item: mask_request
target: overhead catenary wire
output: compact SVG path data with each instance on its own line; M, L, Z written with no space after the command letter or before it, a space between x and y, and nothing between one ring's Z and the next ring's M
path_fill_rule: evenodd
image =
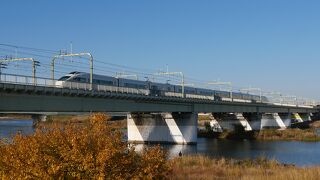
M142 73L137 71L127 70L129 69L124 69L123 66L117 65L119 66L113 67L112 67L111 63L101 63L104 64L110 65L105 68L112 69L115 71L120 71L125 70L125 72L139 74L141 76L145 76L149 75L150 76L154 74L148 73ZM32 53L24 52L20 52L20 54L32 55L37 57L41 57L50 59L51 58L50 56L46 56ZM0 48L0 50L3 50L7 52L11 52L13 53L14 51L6 49ZM95 67L95 70L99 70L103 72L106 70L104 69L103 69ZM81 64L85 64L83 63L74 61L74 63ZM71 66L76 67L75 65L71 65L63 64L66 66ZM44 64L42 60L41 63L42 64ZM46 64L49 65L49 63ZM78 67L82 68L79 66L78 66ZM160 78L161 80L161 77Z
M157 70L145 68L127 66L105 61L98 58L94 57L94 74L108 75L114 77L119 72L138 75L140 78L148 77L149 80L153 80L157 82L169 82L175 84L180 83L181 79L180 77L174 75L158 76L154 76ZM40 65L41 66L37 67L38 76L48 77L50 70L50 61L52 57L56 55L61 54L62 51L58 50L54 50L41 48L37 48L3 43L0 43L0 55L3 57L16 57L17 55L25 57L33 57L40 61ZM71 72L72 71L81 71L86 72L89 70L88 65L89 64L82 60L83 57L77 57L79 58L74 58L69 62L67 58L65 58L65 61L60 61L56 64L57 70L55 70L60 77ZM215 87L210 87L206 85L208 81L212 81L212 79L208 80L202 80L186 75L185 78L186 84L194 84L198 87L206 88L215 89ZM20 71L26 73L31 72L27 69L31 67L25 66L20 65L21 61L19 64L9 64L9 67L4 71L8 72L15 70L15 73ZM238 91L242 87L233 86L233 91Z
M153 80L164 82L168 82L168 80L176 84L180 82L180 77L173 75L159 76L155 76L154 70L143 68L136 68L118 64L102 61L96 58L95 58L94 62L99 65L98 67L94 66L94 71L99 73L103 75L109 75L114 76L115 73L122 72L136 74L140 77L148 77ZM25 51L19 51L19 54L35 56L39 58L46 58L41 61L41 65L44 66L49 67L50 65L48 61L51 57L61 51L59 51L44 49L34 48L22 46L11 45L5 44L6 47L10 47L22 49ZM73 59L72 64L68 64L61 61L55 66L59 67L61 73L68 73L69 69L73 71L75 70L71 68L78 68L82 70L87 70L82 65L88 65L84 63ZM186 76L185 81L193 84L197 84L197 86L206 87L206 82ZM15 53L15 50L0 48L0 50L12 53ZM36 53L26 52L27 51L37 52ZM138 70L144 70L142 72ZM105 65L101 67L100 65ZM2 45L4 44L0 44L0 46ZM81 59L82 57L78 57ZM47 63L44 62L47 61ZM61 62L61 67L60 65Z

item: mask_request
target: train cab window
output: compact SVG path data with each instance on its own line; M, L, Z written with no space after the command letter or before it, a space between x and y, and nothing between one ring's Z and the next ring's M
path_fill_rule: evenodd
M100 83L100 84L105 85L113 85L113 82L111 81L105 81L101 80Z
M59 79L57 80L60 81L64 81L68 79L69 78L71 77L69 76L64 76Z

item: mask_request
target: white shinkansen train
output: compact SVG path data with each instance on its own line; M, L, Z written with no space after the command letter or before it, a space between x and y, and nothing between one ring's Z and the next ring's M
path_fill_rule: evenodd
M167 83L158 83L149 81L131 80L133 79L117 78L108 76L93 74L93 89L96 89L98 85L108 86L115 87L121 87L138 89L143 90L148 90L148 95L153 96L177 96L181 95L182 89L181 85L174 85ZM260 102L260 96L245 93L233 92L231 98L231 93L226 91L213 90L209 89L184 86L185 97L207 99L211 99L217 101L231 101L231 100L239 102ZM56 87L68 87L70 84L70 82L85 83L89 83L90 75L89 73L79 72L75 71L65 75L56 81ZM267 97L262 96L262 102L268 103Z

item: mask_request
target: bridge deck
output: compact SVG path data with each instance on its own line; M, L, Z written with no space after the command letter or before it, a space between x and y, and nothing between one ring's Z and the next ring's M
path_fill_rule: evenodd
M310 113L317 112L317 109L304 107L282 106L263 103L222 102L205 99L170 97L150 96L139 93L121 92L112 92L104 90L97 91L93 91L81 89L63 88L29 85L10 83L0 83L0 112L67 112L97 112L101 111L116 112L247 112L266 113L281 112L285 113L289 112L306 113Z

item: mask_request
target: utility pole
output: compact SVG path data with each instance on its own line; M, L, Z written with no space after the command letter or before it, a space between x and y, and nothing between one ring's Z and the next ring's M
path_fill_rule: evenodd
M211 85L226 85L230 86L230 90L229 91L230 93L230 97L233 102L233 95L232 82L225 82L215 81L213 82L209 82L206 84Z
M2 69L6 69L7 67L6 68L7 64L0 63L0 82L1 80Z
M32 73L33 83L35 86L36 82L36 66L40 66L39 65L40 62L35 60L34 58L13 58L7 59L8 58L4 59L0 59L0 64L13 62L20 61L32 61Z
M69 57L73 57L77 56L75 57L89 56L90 68L90 90L92 90L93 76L93 55L92 57L91 53L76 53L74 54L62 54L54 56L51 61L51 78L53 82L54 80L54 75L55 71L54 70L55 66L55 62L58 58Z
M247 91L248 94L250 91L259 91L259 98L261 103L262 101L262 92L261 88L253 88L249 87L249 88L240 89L240 93L242 91Z
M181 76L181 81L182 89L182 93L181 93L183 98L184 96L185 98L184 87L185 85L184 80L184 76L183 72L161 72L154 74L157 75L177 75L177 74Z
M70 54L73 54L73 44L71 40L70 43ZM73 59L71 55L71 62L73 62Z

